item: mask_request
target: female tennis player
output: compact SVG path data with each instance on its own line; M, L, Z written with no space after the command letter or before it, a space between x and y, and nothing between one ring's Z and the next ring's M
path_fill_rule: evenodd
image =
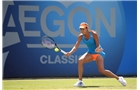
M79 79L77 83L73 85L76 86L84 86L84 82L82 80L83 68L83 64L93 61L96 61L98 68L99 72L102 74L106 75L106 76L115 78L124 86L126 86L126 82L123 77L120 77L116 75L109 70L106 70L104 67L104 61L105 53L103 52L103 48L101 47L99 43L99 39L97 33L93 30L89 30L88 25L87 23L83 22L82 22L79 27L81 32L78 37L78 39L75 45L71 50L71 51L66 53L66 54L64 55L69 56L75 52L78 48L80 44L81 40L87 45L88 49L88 51L79 58L78 63L78 71Z

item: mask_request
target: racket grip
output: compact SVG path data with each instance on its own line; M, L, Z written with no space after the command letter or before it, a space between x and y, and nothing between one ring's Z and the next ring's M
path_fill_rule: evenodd
M66 52L60 49L60 51L64 54L66 54Z

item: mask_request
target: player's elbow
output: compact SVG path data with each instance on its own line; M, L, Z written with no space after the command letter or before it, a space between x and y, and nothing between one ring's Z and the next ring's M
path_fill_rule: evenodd
M74 46L73 50L75 51L79 48L77 46Z

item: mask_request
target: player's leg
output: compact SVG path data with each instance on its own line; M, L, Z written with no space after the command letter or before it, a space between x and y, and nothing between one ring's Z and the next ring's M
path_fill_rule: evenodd
M84 83L82 81L82 77L84 69L83 68L84 63L87 63L93 61L92 59L92 55L87 53L86 53L80 57L78 61L78 71L79 81L75 84L73 85L76 86L84 86Z
M112 77L117 79L118 81L118 76L113 73L109 70L105 70L104 67L104 60L102 56L100 55L99 55L96 60L96 61L98 68L99 72L109 77Z
M78 70L79 80L82 80L83 68L84 63L87 63L93 61L92 58L91 54L86 53L80 57L78 61Z
M118 79L120 83L124 86L126 85L126 81L122 78L124 77L119 77L113 73L109 70L104 69L104 60L102 56L100 55L96 58L96 62L98 67L99 72L109 77L112 77L117 79L117 81Z

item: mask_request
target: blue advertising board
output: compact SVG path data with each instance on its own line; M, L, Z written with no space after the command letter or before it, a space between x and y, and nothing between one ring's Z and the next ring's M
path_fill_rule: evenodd
M95 30L98 34L100 43L104 49L106 56L104 60L105 68L110 70L114 73L120 75L137 75L137 14L137 1L131 1L129 2L125 1L3 1L3 75L5 78L10 77L48 77L53 76L51 77L60 76L78 76L78 71L77 66L78 58L88 50L86 46L82 41L78 50L74 54L69 57L67 57L60 52L56 53L53 50L45 49L41 46L40 41L41 37L45 35L52 37L61 48L66 51L70 51L75 44L77 40L78 35L80 34L79 25L82 22L88 22L90 29ZM92 62L84 65L84 72L83 76L95 76L93 75L101 76L97 68L96 62Z

